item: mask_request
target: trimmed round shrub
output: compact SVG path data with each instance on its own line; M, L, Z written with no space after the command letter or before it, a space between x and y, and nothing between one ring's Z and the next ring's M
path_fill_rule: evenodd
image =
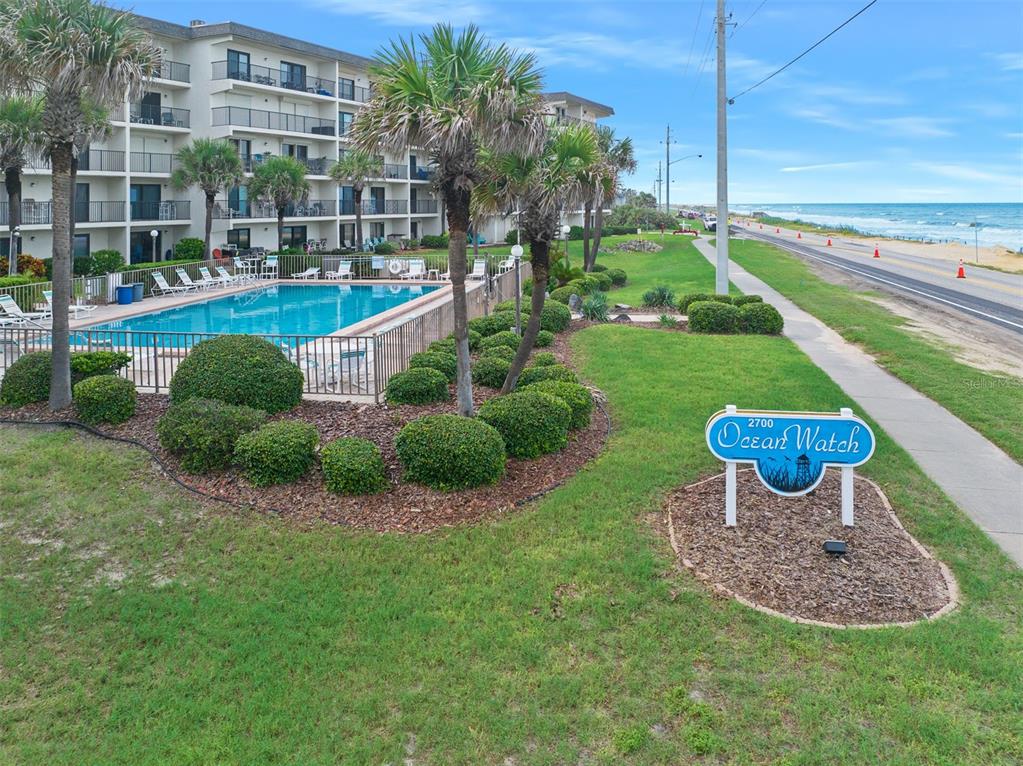
M648 307L663 308L669 308L673 306L675 302L675 295L672 289L666 286L658 286L645 292L642 297L643 305Z
M496 483L504 475L506 456L504 440L497 430L483 420L441 413L420 418L404 426L395 439L395 450L404 470L404 478L440 490L449 491Z
M623 269L617 268L612 268L606 272L611 278L613 286L617 287L625 285L627 281L627 274Z
M540 329L534 342L534 346L539 348L548 347L552 345L554 341L555 335L552 331Z
M511 361L515 355L515 350L505 345L496 345L490 347L484 348L481 354L481 358L494 357Z
M468 343L470 351L475 351L479 349L483 336L478 332L468 328L467 333Z
M219 401L200 398L194 398L172 404L158 421L156 429L161 444L166 450L179 456L185 471L198 474L225 468L231 464L236 443L240 436L257 428L266 421L266 412L243 406L230 405Z
M541 366L547 366L557 364L557 357L551 352L540 352L533 355L530 366L536 367Z
M304 384L304 377L300 369L290 361L280 348L265 339L247 335L225 335L198 343L180 363L171 380L169 391L172 402L195 397L215 399L231 404L254 407L273 413L292 409L300 403Z
M474 384L495 388L501 388L510 369L511 361L497 356L484 355L480 357L472 367L472 380Z
M517 386L521 388L543 380L560 380L574 383L578 382L575 374L568 368L560 364L552 364L554 365L538 366L531 367L524 369L517 382Z
M320 453L320 460L325 483L328 490L337 494L360 495L381 492L389 486L385 464L379 447L367 439L352 437L336 439L324 446Z
M774 306L761 302L751 302L737 308L739 328L741 333L778 335L783 331L784 319Z
M599 263L595 263L591 268L591 273L595 273L606 272L608 271L608 267L606 265Z
M580 279L582 280L576 280L581 283L587 295L601 291L601 281L597 275L589 274Z
M566 304L550 301L546 301L541 311L540 318L540 329L555 333L561 332L567 329L571 321L571 312Z
M698 293L691 293L685 295L679 302L678 306L679 310L682 314L687 314L689 307L694 303L700 301L710 301L730 304L734 302L731 297L727 295Z
M593 408L593 398L590 390L581 384L564 381L548 380L531 384L522 390L529 391L536 391L553 396L562 400L568 405L571 411L570 430L574 430L587 427L589 425Z
M591 273L591 277L597 281L599 290L605 292L610 290L613 284L613 280L609 274L602 272Z
M733 334L739 331L739 309L732 305L715 301L696 301L688 307L689 328L691 332L700 333L727 334Z
M581 290L577 286L567 285L562 287L557 288L551 292L549 296L550 300L563 304L567 306L569 304L570 298L573 294L582 296Z
M732 304L738 307L751 303L762 303L763 299L760 295L750 294L748 295L743 295L733 296L731 300Z
M469 321L468 325L470 330L477 332L484 338L502 331L511 330L514 326L514 317L513 313L505 312L498 312L488 316L480 317Z
M482 344L483 349L491 348L497 346L505 346L516 351L522 339L512 331L506 330L489 336L483 339Z
M103 423L116 424L125 422L135 414L137 398L135 385L132 381L115 375L98 375L87 378L76 384L73 389L73 400L79 419L88 424L99 424Z
M414 354L410 356L408 364L410 369L419 368L430 368L441 372L446 378L448 382L453 382L457 374L457 358L454 354L427 351Z
M488 400L479 408L478 417L498 430L503 437L508 455L520 458L533 458L563 449L567 444L567 434L571 416L571 409L563 400L538 391L522 391Z
M449 398L448 379L446 375L438 370L431 367L415 367L392 375L387 385L386 394L386 401L393 404L408 404L419 405L445 401Z
M452 356L457 356L456 345L454 338L449 336L449 337L432 342L427 349L428 352L446 353Z
M7 369L0 384L0 404L18 407L49 399L52 358L50 351L40 351L22 355ZM92 376L113 374L130 363L132 356L124 352L97 351L93 352L77 352L71 354L71 381L74 385Z
M240 466L246 477L254 486L260 487L297 481L311 469L316 459L316 448L319 438L316 426L302 421L286 420L268 423L239 437L235 445L234 460Z
M497 303L493 308L494 313L505 311L509 311L514 312L515 308L515 299L510 299Z

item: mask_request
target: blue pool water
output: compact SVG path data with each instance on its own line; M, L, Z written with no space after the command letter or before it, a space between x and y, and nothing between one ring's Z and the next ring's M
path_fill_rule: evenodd
M305 336L328 335L341 329L436 290L436 285L279 285L247 291L89 327L90 331L110 331L116 342L123 343L128 334L132 334L131 343L137 345L150 345L149 333L249 334L258 335L300 335Z

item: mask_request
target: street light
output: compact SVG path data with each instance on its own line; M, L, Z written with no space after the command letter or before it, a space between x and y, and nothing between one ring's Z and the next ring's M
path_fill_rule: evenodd
M159 234L159 230L154 229L150 231L152 243L152 262L157 263L157 238Z
M687 159L696 158L702 158L702 153L700 154L693 154L685 156L672 160L668 164L668 178L670 178L670 166ZM666 204L665 212L670 214L670 210ZM670 189L665 197L670 197Z
M561 226L561 231L564 241L565 252L566 270L570 267L569 255L568 246L568 237L571 230L570 226L566 224Z
M524 250L520 244L514 244L511 249L511 254L514 261L515 277L515 330L516 334L521 336L521 288L520 263Z

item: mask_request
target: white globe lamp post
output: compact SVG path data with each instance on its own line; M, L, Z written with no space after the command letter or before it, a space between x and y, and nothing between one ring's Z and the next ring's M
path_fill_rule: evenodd
M510 251L514 261L515 275L515 333L521 336L522 332L521 323L521 287L520 264L524 251L520 244L514 244Z

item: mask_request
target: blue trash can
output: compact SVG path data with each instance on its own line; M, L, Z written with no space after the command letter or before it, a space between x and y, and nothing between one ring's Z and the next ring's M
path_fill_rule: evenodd
M133 298L134 302L141 302L144 297L144 283L133 283L130 285L133 289Z
M133 303L134 291L133 285L122 285L117 287L117 303L120 305L128 305Z

